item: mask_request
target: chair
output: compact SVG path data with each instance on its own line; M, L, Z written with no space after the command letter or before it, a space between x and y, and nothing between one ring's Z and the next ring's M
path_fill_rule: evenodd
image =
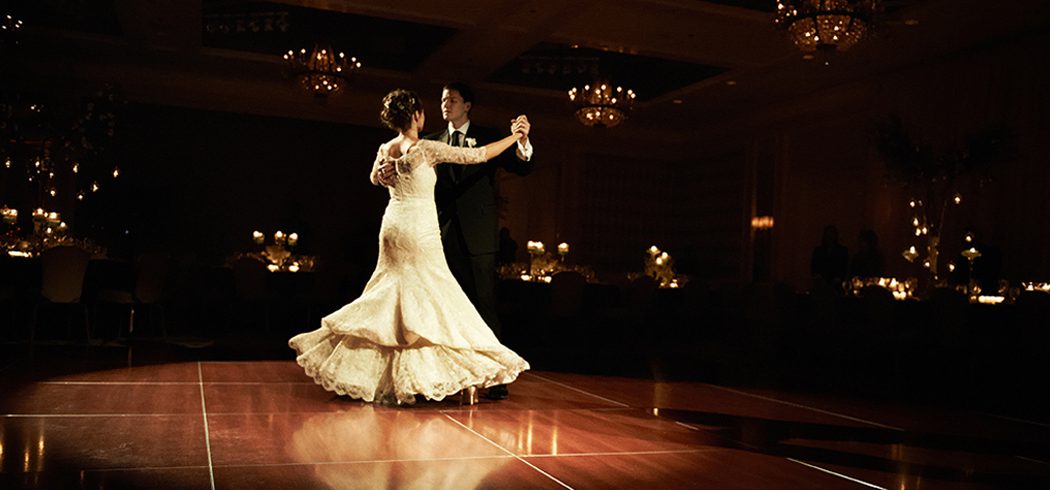
M163 302L166 300L167 284L170 257L163 253L151 253L140 255L136 261L134 297L135 305L144 311L152 309L159 312L161 333L163 338L167 338L166 316Z
M238 306L250 312L262 315L264 331L269 332L271 295L267 287L267 277L268 271L265 264L252 258L243 257L236 260L233 264L234 296ZM244 310L238 310L239 314Z
M580 273L573 271L564 271L553 275L551 282L551 300L549 312L554 317L563 318L576 317L582 312L584 292L586 284L586 278Z
M91 337L91 331L88 311L82 300L84 281L90 254L82 249L70 246L59 246L44 251L41 255L41 285L40 298L34 308L30 325L30 344L35 341L40 308L55 305L75 305L81 310L85 328L86 339L90 341ZM71 331L71 315L67 319L67 336Z
M116 309L127 312L126 331L128 336L134 331L135 321L135 302L133 292L134 288L135 274L133 265L127 261L106 259L90 261L87 269L85 281L85 297L89 298L92 304L92 312L95 335L103 338L107 336L98 319L100 311ZM119 326L112 330L114 338L120 338L124 334Z

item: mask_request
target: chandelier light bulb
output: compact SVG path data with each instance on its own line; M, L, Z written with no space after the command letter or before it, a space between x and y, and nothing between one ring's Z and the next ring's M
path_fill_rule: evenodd
M625 89L621 86L614 86L606 80L594 81L594 85L586 84L581 88L575 87L568 91L569 100L575 107L575 115L582 124L593 127L612 127L620 124L625 120L632 107L635 96L632 90L628 89L624 98Z
M870 30L875 11L875 0L782 0L777 3L773 24L783 29L802 52L826 51L846 51L864 38Z
M329 47L318 44L310 51L302 47L297 54L291 50L281 56L285 62L287 72L292 78L296 79L304 90L318 97L326 97L340 91L350 73L362 67L355 56L348 59L344 52L336 52Z

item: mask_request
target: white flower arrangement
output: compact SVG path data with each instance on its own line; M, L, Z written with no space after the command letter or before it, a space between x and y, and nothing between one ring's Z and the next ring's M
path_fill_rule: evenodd
M467 147L471 148L475 148L477 146L477 142L475 138L468 137L465 140Z

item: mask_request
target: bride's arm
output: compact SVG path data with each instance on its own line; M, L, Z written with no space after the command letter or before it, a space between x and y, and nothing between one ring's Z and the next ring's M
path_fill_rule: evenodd
M519 134L511 134L502 139L477 148L453 147L441 142L431 141L425 141L430 149L430 163L434 165L441 163L466 164L477 164L486 162L495 157L515 144L519 138Z
M486 151L485 162L497 156L509 148L517 142L520 137L520 135L516 133L512 133L502 139L483 146Z

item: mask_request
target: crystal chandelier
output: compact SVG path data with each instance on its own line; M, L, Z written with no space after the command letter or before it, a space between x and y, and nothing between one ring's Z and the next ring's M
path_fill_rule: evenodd
M336 52L326 45L316 44L311 52L303 48L298 51L290 50L283 55L289 75L298 80L303 89L318 97L325 97L340 90L351 72L362 67L356 57L347 58L343 52Z
M568 92L569 98L576 108L575 115L582 124L592 127L613 127L618 125L626 119L635 98L635 93L631 90L618 86L614 88L608 81L598 80L593 85L585 85L581 88L575 87Z
M875 0L778 0L774 24L785 29L798 48L805 52L819 51L845 51L861 40L870 29L873 15L875 11Z

